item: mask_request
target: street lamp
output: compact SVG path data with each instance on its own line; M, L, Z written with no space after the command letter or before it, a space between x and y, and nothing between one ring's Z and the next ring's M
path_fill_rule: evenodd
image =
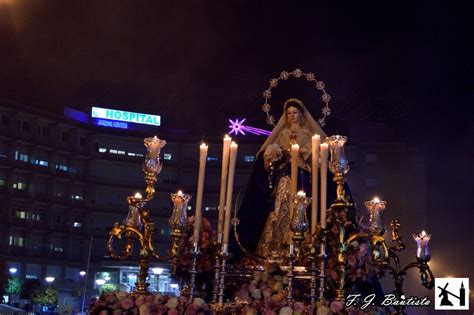
M12 275L16 273L18 270L17 268L13 267L9 268L10 275L11 273Z
M55 278L51 276L46 277L45 279L49 286L49 288L51 287L51 283L55 281Z
M81 277L84 277L86 275L86 271L80 271L79 273Z
M102 279L97 279L96 282L97 285L100 286L104 285L106 282L106 280Z

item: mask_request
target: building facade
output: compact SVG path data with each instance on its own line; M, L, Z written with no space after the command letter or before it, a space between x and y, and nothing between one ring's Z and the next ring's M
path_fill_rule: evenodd
M136 192L143 192L145 185L141 168L145 152L142 139L156 134L168 142L162 151L163 169L157 179L155 199L147 205L156 226L155 245L161 257L165 257L171 244L169 220L172 209L170 194L181 190L194 196L196 190L200 141L204 140L209 143L202 213L216 223L222 150L221 137L204 139L160 134L160 129L132 130L110 128L106 123L98 126L63 117L42 113L20 106L4 103L0 108L0 254L7 262L7 266L17 268L16 276L26 279L37 279L44 283L46 277L54 277L53 285L60 291L60 303L78 306L80 296L73 297L78 288L87 287L87 300L101 287L95 280L124 285L133 290L138 270L136 261L114 261L108 258L106 248L108 233L113 224L124 220L128 210L126 198ZM397 217L408 224L410 234L412 227L424 220L426 202L423 159L417 152L386 131L378 132L379 138L369 138L357 127L350 135L346 151L351 167L348 180L354 199L360 205L377 194L388 201L388 218ZM244 189L251 172L256 154L264 138L240 138L234 191L236 196ZM164 259L152 264L156 272L150 275L151 290L175 293L177 284L170 274L168 262ZM193 214L195 198L189 203L188 212ZM79 273L87 269L89 261L89 271L85 276ZM363 206L358 206L360 213L365 214Z

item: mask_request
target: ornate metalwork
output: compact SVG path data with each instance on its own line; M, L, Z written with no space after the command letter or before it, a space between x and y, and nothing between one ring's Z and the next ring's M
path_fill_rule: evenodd
M162 167L159 155L161 148L167 143L155 137L151 138L145 138L144 143L147 149L147 153L143 166L145 181L147 185L146 189L147 195L145 199L138 193L127 198L129 209L128 215L123 224L116 223L109 233L108 248L108 252L113 259L127 259L132 257L135 240L139 242L139 273L137 278L136 289L131 293L134 295L142 295L149 294L147 288L149 285L146 281L150 264L150 258L159 258L153 247L153 237L155 233L155 226L150 217L150 212L144 208L147 202L152 201L155 190L154 186ZM125 240L125 246L120 253L115 250L114 243L117 240Z
M171 194L171 199L174 205L172 215L169 220L170 227L173 229L171 235L173 239L172 245L169 251L169 256L173 258L178 257L179 244L182 234L185 230L187 226L187 208L188 202L192 199L191 195L184 194L180 191L176 192L178 193Z
M378 267L380 275L384 276L387 270L393 279L395 286L394 294L400 299L404 294L403 289L404 279L409 269L415 268L419 269L421 284L428 289L432 289L434 285L434 276L428 264L430 260L429 250L417 256L415 261L402 266L401 266L398 254L396 253L406 248L399 233L400 223L398 220L392 220L391 224L392 232L392 241L397 244L388 248L388 253L391 260L389 260L385 263L377 263L376 266ZM405 314L406 305L395 305L396 314ZM389 264L393 261L393 265Z

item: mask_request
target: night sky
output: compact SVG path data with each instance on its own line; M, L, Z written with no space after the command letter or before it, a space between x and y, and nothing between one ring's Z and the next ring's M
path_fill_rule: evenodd
M247 1L38 1L0 0L0 98L61 113L64 105L86 110L92 105L159 114L163 117L163 131L177 129L186 133L204 136L224 134L228 117L247 117L251 125L265 129L262 92L268 85L268 80L283 70L300 69L313 72L326 83L327 91L332 97L333 114L328 120L328 130L357 121L383 121L399 128L404 141L416 146L424 154L427 167L428 209L427 227L433 235L433 250L450 260L459 273L474 279L472 221L474 209L472 127L474 97L473 2L353 1L346 3L307 6L305 2ZM321 109L320 93L307 84L289 82L276 89L272 101L276 117L282 100L294 96L302 98L314 114Z

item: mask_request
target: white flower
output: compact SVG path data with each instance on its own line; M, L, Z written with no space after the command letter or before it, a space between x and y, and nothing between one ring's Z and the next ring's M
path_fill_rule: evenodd
M205 306L205 301L201 298L194 298L193 303L194 304L198 307L201 308L203 308L204 304Z
M179 304L179 302L177 298L173 297L174 298L170 298L167 302L166 305L169 309L173 309L177 307Z
M261 291L260 289L256 289L251 292L251 297L254 299L261 299L262 297Z
M272 87L272 88L277 86L278 84L278 79L274 78L273 77L270 81L270 87Z
M279 315L292 315L293 313L293 311L291 307L287 306L286 306L282 308L281 308L279 312Z
M269 90L265 90L263 93L263 97L266 99L271 98L271 91Z
M325 120L321 118L321 119L318 120L319 125L322 127L326 126L325 125Z

